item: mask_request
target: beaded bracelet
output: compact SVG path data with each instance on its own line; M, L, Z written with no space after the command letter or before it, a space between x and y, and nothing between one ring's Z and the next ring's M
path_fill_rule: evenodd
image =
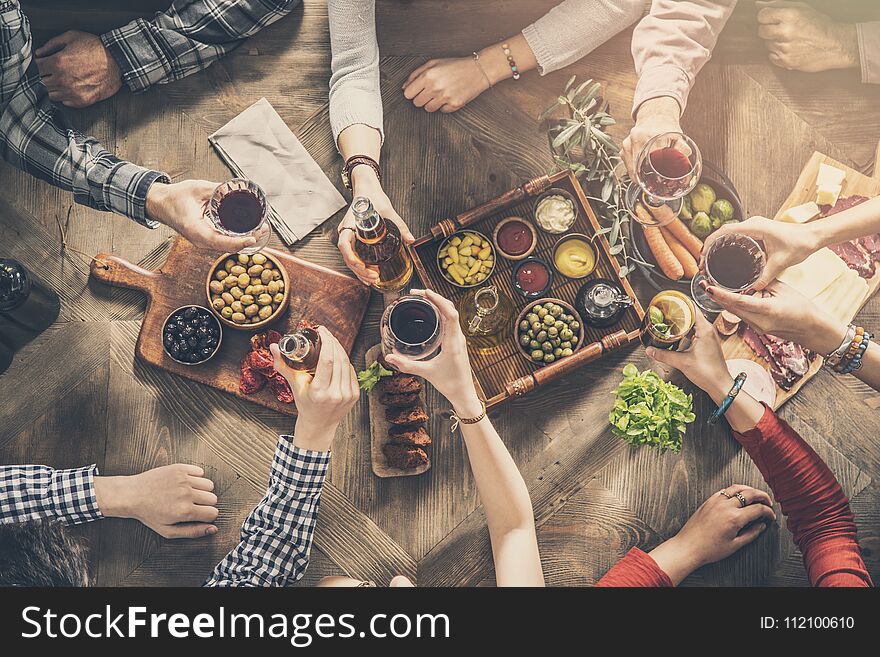
M502 48L504 55L505 55L512 72L514 81L520 79L520 73L515 61L513 57L508 43L503 43Z
M869 345L872 336L869 332L864 331L861 342L858 347L855 353L844 368L841 370L841 374L849 374L861 368L863 356Z
M861 346L865 333L864 327L856 327L854 336L849 345L846 351L834 367L833 370L838 373L843 373L843 370L849 365Z
M747 378L746 372L740 372L736 377L730 390L715 411L710 416L708 420L708 424L715 424L721 416L725 414L742 388Z

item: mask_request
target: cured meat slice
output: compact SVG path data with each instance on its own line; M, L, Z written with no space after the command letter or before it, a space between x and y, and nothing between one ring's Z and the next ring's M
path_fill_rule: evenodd
M847 210L868 200L868 198L860 195L852 195L854 196L843 197L839 198L837 202L834 206L822 206L822 211L821 216L826 217Z
M859 238L858 242L862 248L870 254L871 254L874 260L880 260L880 233L877 233Z
M829 248L845 262L847 266L855 271L862 277L867 279L873 277L875 270L874 257L861 246L859 242L854 240L830 246Z
M744 322L741 326L741 337L752 350L769 364L771 376L778 386L784 390L788 391L806 374L815 355L797 344L768 334L760 334Z

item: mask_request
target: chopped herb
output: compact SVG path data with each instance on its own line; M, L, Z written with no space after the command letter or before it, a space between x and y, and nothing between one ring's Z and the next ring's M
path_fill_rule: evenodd
M695 420L691 396L672 383L664 381L652 370L641 372L632 364L628 364L623 371L624 377L617 390L617 397L609 417L613 434L635 446L648 445L664 452L668 449L679 454L687 425Z

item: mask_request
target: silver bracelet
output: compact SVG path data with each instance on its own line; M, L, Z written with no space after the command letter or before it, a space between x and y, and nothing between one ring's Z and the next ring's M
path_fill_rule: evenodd
M856 331L856 327L854 324L850 324L847 329L845 336L839 347L825 356L826 362L830 367L833 367L840 362L855 337Z

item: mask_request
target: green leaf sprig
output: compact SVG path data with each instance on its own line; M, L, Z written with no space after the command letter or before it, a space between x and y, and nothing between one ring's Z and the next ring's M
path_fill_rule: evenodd
M691 396L674 384L664 381L652 370L641 372L633 364L627 364L623 371L623 378L616 392L617 397L609 417L613 434L635 446L648 445L665 453L667 449L679 454L687 425L695 420Z
M359 387L369 393L381 379L382 377L393 376L394 372L390 371L382 366L382 364L377 360L364 370L357 373Z
M589 199L595 203L596 209L603 226L597 235L606 235L612 256L620 256L623 262L619 274L622 279L634 270L634 263L649 268L655 266L627 253L627 237L623 228L631 219L624 205L625 183L617 173L622 166L619 145L605 130L617 122L610 114L608 102L601 96L601 84L590 79L576 86L576 76L572 76L561 95L539 117L539 121L548 123L548 141L555 165L552 173L571 169L583 185ZM565 110L563 116L553 118L559 109Z

